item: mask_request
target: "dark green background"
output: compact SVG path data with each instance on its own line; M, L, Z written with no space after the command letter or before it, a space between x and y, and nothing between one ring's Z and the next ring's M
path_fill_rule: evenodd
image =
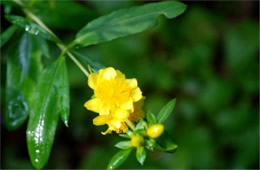
M124 72L128 78L136 77L145 97L145 110L149 109L156 114L167 101L173 98L177 98L177 103L173 115L166 121L166 128L174 138L179 147L176 153L170 154L157 151L148 153L147 160L143 167L138 164L133 153L121 168L150 168L156 169L173 168L259 168L259 20L258 22L259 5L258 1L242 2L226 1L198 2L184 1L188 6L186 12L175 19L169 20L159 16L159 25L152 29L135 35L88 47L80 50L85 54L107 66L112 66ZM97 115L86 110L83 105L93 94L87 84L87 79L73 63L68 59L68 68L70 83L71 107L69 128L65 127L60 121L51 155L48 163L45 168L105 168L111 157L119 150L113 146L121 139L116 134L104 136L99 133L107 127L97 127L92 124L92 119ZM138 1L74 1L74 5L67 1L55 1L45 2L39 6L31 1L32 10L60 37L66 42L71 41L76 33L90 20L119 8L143 4L148 2ZM12 38L1 50L1 164L1 168L32 168L28 155L25 134L26 124L17 130L12 132L7 131L4 124L3 115L5 111L4 96L6 73L6 50L16 38ZM51 58L44 61L54 60L59 54L59 50L53 43L49 43ZM4 15L5 8L1 4L1 30L5 30L10 24L5 20ZM20 10L14 9L14 13L21 15Z

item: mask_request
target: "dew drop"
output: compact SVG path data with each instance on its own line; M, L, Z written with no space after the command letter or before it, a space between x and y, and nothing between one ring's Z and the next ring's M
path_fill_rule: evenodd
M37 153L41 152L37 149L36 152Z
M37 159L35 159L35 162L39 162L39 160Z
M30 26L26 26L25 29L27 31L31 30L30 29Z

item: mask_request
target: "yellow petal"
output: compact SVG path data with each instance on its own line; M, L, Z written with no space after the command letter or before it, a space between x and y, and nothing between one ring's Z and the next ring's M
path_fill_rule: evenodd
M133 101L130 99L129 100L125 102L125 103L121 105L121 109L128 110L130 110L132 113L134 109Z
M117 109L113 114L113 117L118 120L123 121L124 121L128 118L129 114L129 112L125 110L121 109Z
M125 75L121 72L118 70L116 70L117 76L117 78L124 79L125 79Z
M107 80L109 80L115 78L117 75L117 73L115 69L111 67L109 67L105 69L102 71L102 77Z
M95 89L97 84L98 74L96 73L91 73L88 77L88 84L90 88Z
M85 107L89 110L94 111L92 112L97 112L97 114L100 110L100 108L102 108L100 99L96 98L94 98L89 100L84 104L84 108Z
M140 89L141 88L135 88L132 92L132 98L134 102L135 102L139 101L142 97L142 93Z
M112 131L109 127L105 132L101 132L102 136L103 135L111 134L112 132Z
M110 129L115 130L120 128L121 126L121 122L117 120L114 119L110 121L109 124Z
M137 80L133 78L134 79L126 79L127 82L130 88L136 88L137 86Z
M107 123L110 119L112 117L104 115L101 115L96 117L93 119L93 124L97 126L103 125Z

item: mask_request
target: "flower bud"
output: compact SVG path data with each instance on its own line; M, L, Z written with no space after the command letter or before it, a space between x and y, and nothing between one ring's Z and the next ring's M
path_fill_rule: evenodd
M164 131L164 126L161 124L153 124L155 125L151 125L147 130L147 134L149 137L154 139L159 137Z
M134 147L138 147L142 146L142 145L144 141L143 137L138 135L134 135L136 136L132 136L131 141L131 145Z

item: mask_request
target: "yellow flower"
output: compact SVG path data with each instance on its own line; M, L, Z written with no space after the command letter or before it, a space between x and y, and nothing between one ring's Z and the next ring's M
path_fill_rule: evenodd
M155 139L153 138L158 138L164 131L164 126L161 124L153 124L155 125L151 125L147 130L147 135L152 138Z
M99 114L99 116L94 119L93 122L96 125L100 125L107 124L109 127L107 131L103 134L112 133L110 132L115 131L118 133L122 132L126 132L127 128L125 121L129 118L130 114L134 112L135 108L135 103L139 101L143 98L142 93L140 89L137 85L137 79L126 79L124 74L119 71L111 67L107 67L109 68L99 70L99 73L91 73L88 78L88 85L94 90L94 94L93 98L86 102L84 105L87 109Z

